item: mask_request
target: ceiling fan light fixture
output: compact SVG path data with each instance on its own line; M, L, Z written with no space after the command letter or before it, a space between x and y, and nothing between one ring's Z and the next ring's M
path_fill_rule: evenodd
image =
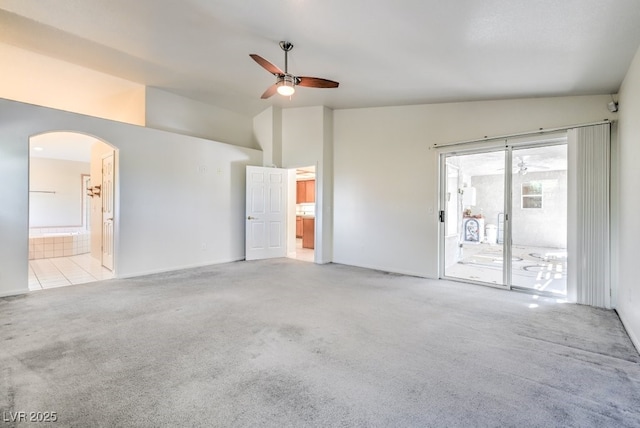
M295 89L293 80L287 77L290 77L288 76L284 76L284 77L279 83L277 89L277 91L280 95L285 96L291 96L295 93Z

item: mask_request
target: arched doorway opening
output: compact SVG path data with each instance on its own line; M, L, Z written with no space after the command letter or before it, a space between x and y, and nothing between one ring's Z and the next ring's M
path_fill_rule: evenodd
M116 148L90 135L76 132L54 131L31 136L29 143L29 289L33 291L43 289L91 282L113 278L115 274L114 239L115 208Z

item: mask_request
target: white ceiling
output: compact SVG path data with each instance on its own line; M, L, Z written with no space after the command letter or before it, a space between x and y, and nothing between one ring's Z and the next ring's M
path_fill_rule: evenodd
M41 134L30 138L30 156L34 157L76 161L89 163L91 159L91 146L98 140L87 135L73 132L48 132L50 133Z
M259 1L213 0L0 0L0 41L59 58L146 85L158 87L251 116L274 104L286 107L322 105L337 109L348 108L526 97L616 93L640 41L640 1L636 0L321 0L267 0ZM277 96L262 101L259 96L275 79L248 56L255 52L283 69L284 56L277 41L289 39L295 46L289 57L289 72L340 81L338 89L299 88L291 100Z

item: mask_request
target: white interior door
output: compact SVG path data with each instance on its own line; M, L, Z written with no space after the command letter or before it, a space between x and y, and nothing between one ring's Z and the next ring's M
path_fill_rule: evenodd
M287 215L286 210L287 206L288 176L288 170L284 169L251 166L247 166L246 173L246 239L245 256L246 260L251 260L282 257L286 257Z
M101 189L102 209L102 265L108 269L113 270L114 260L113 252L114 228L114 180L115 176L114 169L114 154L112 153L103 158L102 165L102 185Z

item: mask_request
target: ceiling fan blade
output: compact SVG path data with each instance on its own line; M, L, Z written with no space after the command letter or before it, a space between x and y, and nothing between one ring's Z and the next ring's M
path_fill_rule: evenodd
M331 80L313 77L300 76L297 77L299 86L307 87L324 88L334 88L339 86L339 83Z
M266 70L275 75L280 75L285 74L282 70L267 60L256 54L250 54L250 57L253 59Z
M271 86L262 94L261 99L265 99L269 98L274 95L277 91L278 84L276 83Z

